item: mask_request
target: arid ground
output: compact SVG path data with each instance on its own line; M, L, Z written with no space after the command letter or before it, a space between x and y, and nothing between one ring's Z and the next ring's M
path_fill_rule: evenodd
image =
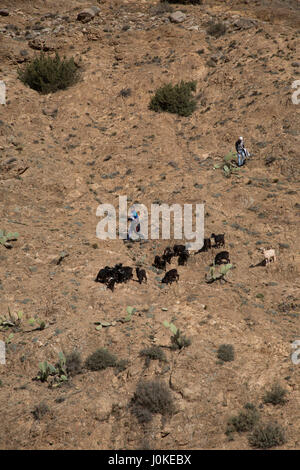
M249 432L225 435L228 420L250 402L257 407L262 423L276 423L285 430L285 442L279 449L300 449L300 365L292 361L292 342L300 340L299 319L299 217L300 211L299 104L292 100L292 83L300 78L300 1L203 1L202 5L170 5L186 15L183 23L173 23L155 0L100 0L100 14L87 23L76 20L79 11L94 4L77 0L2 0L1 8L8 8L9 16L0 16L0 79L6 83L6 105L0 105L0 229L19 233L10 250L0 243L0 318L23 311L19 325L0 330L0 339L6 343L6 364L0 365L0 449L250 449ZM96 209L100 203L118 204L119 195L127 195L129 203L205 204L205 235L224 233L232 267L225 283L206 284L207 271L219 249L192 255L185 267L172 263L179 273L179 282L164 287L161 282L163 274L152 267L154 257L173 241L157 240L127 244L121 239L103 241L96 237ZM44 96L24 85L18 78L18 71L42 50L75 58L81 78L73 87ZM42 361L56 364L59 353L80 352L83 361L100 347L129 362L122 372L112 367L98 371L83 370L58 387L35 379ZM140 380L160 380L170 389L176 411L170 416L155 414L149 423L141 424L128 406ZM196 80L197 110L189 117L151 111L148 105L157 88L169 82L175 84L183 80ZM145 268L149 282L141 285L135 281L116 285L114 292L94 280L100 268L118 263ZM241 135L252 156L238 172L226 178L221 163ZM192 343L181 350L170 350L171 331L162 324L166 320L175 324ZM263 396L276 382L287 391L285 405L264 404ZM148 368L139 352L154 345L162 347L168 362L150 361ZM277 262L251 268L263 259L258 247L276 249ZM222 343L234 346L234 361L221 363L216 354ZM226 33L217 38L206 31L211 20L226 24ZM39 417L32 412L43 403L48 411ZM128 305L135 308L130 321L124 322Z

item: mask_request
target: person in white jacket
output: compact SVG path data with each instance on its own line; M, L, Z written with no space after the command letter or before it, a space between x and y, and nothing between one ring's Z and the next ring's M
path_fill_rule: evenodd
M128 233L127 238L127 240L131 240L136 241L141 238L143 238L142 234L138 232L140 232L140 222L138 213L135 211L133 211L128 219L131 223L130 224Z
M235 144L236 149L238 157L238 165L239 167L243 165L244 165L246 158L250 157L250 155L246 148L245 149L244 141L243 137L239 137L239 138Z

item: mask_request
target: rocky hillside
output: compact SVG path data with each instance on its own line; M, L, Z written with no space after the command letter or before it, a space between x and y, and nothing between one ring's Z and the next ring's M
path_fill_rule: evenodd
M291 83L300 79L299 35L300 13L298 0L233 1L203 1L202 5L162 4L153 0L101 0L95 5L79 0L38 1L2 0L0 11L0 79L6 83L6 105L0 105L0 230L19 233L9 249L0 243L0 340L6 341L6 364L0 364L0 448L11 449L250 449L249 432L226 432L228 420L239 413L248 402L257 407L260 423L278 423L286 437L280 448L299 449L300 438L299 389L300 365L292 362L292 343L299 338L299 175L299 105L293 104ZM160 282L164 273L152 267L153 260L170 242L166 240L126 243L119 239L102 241L96 237L96 209L100 203L118 204L119 195L127 195L128 203L205 203L205 234L223 233L233 266L225 283L205 283L209 267L219 249L192 255L186 266L178 266L175 258L170 267L178 270L180 282L165 286ZM74 58L81 76L77 84L65 90L44 96L25 86L18 78L18 71L42 51ZM60 353L79 352L83 361L99 348L103 348L127 363L93 372L84 365L80 374L68 374L68 380L60 384L35 380L42 360L55 365ZM149 101L159 86L184 80L196 80L197 109L189 118L149 110ZM132 412L131 399L142 380L163 382L172 396L174 407L173 414L154 414L152 421L141 423ZM100 268L118 263L145 268L149 282L141 285L133 280L115 287L114 293L94 280ZM251 157L238 173L226 178L221 164L239 136L243 136ZM192 343L178 351L170 349L172 333L162 323L173 322ZM264 395L276 382L287 392L285 404L265 403ZM263 261L258 247L276 249L277 262L251 268ZM140 351L158 345L166 359L145 361ZM234 360L222 362L217 355L221 344L233 345ZM225 33L217 37L208 32L211 22L225 25ZM83 9L93 6L93 13L80 15ZM125 322L128 306L136 308Z

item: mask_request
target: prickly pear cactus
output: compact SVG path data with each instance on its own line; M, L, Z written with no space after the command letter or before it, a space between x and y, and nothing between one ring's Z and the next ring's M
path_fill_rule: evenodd
M6 232L6 231L1 229L0 232L0 244L6 247L7 248L12 248L12 245L8 242L15 241L18 239L19 235L17 232Z

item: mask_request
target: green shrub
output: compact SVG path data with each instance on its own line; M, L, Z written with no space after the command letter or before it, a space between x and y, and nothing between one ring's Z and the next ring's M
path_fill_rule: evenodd
M262 293L258 293L257 295L256 293L256 298L262 299L263 300L264 298L264 294Z
M228 344L223 344L218 348L217 355L217 356L221 361L226 362L233 361L234 359L234 349L232 345Z
M40 56L36 56L30 63L28 63L24 69L19 69L18 72L19 79L26 85L42 94L53 93L59 90L64 90L78 81L79 77L79 73L73 58L67 59L61 59L57 52L54 58L49 55L47 55L42 52Z
M171 337L171 349L175 350L177 349L181 349L185 347L187 347L191 345L191 340L182 334L181 330L178 329L176 333L172 336Z
M224 23L220 22L218 22L210 21L207 31L208 34L213 36L217 38L225 34L226 32L226 27Z
M227 423L227 429L226 434L229 434L233 432L237 432L240 433L252 430L254 426L258 423L259 419L259 414L254 405L250 404L246 404L243 411L242 411L236 416L230 418Z
M180 349L187 347L191 344L191 340L183 335L182 333L172 322L164 321L163 323L165 327L169 328L170 330L173 334L173 336L171 336L171 344L170 348L173 350Z
M275 405L282 405L286 403L286 401L285 397L287 393L288 392L284 389L278 384L274 384L270 390L266 392L263 398L264 403L269 403Z
M86 360L85 364L88 369L94 371L101 370L105 369L109 367L115 367L117 364L117 358L106 350L102 348L97 350L89 356Z
M285 437L285 433L283 429L280 425L274 424L263 424L258 426L257 426L249 437L249 443L252 447L264 449L273 447L278 446L284 444L286 440Z
M152 98L150 102L149 108L154 111L159 112L166 112L175 113L181 116L189 116L195 111L196 107L196 101L192 95L192 91L196 91L196 83L197 82L193 81L188 82L182 81L174 86L170 83L165 85L158 89L155 94Z
M150 360L158 360L161 362L166 362L166 357L164 351L158 346L151 346L150 348L142 349L144 350L140 351L140 355L141 357L145 357L145 365L147 368L150 364Z
M57 373L57 369L51 364L46 361L44 361L39 363L39 371L36 377L35 378L36 380L40 380L42 382L46 382L49 376L55 376Z
M172 415L174 411L173 399L169 390L165 384L158 381L142 381L137 386L136 391L132 397L130 405L132 413L134 414L140 423L146 423L151 421L153 414Z
M68 375L73 376L74 376L80 373L82 369L82 361L80 353L78 351L74 351L66 355L66 368Z
M17 232L6 232L5 230L1 229L0 232L0 244L6 247L7 248L11 249L13 245L9 242L14 241L15 241L18 239L19 235Z

